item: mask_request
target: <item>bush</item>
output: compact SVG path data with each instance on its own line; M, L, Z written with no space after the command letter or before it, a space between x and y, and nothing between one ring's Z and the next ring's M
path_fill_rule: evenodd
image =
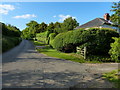
M88 51L86 51L90 54L107 54L110 48L110 43L114 41L111 37L118 37L119 35L118 33L111 29L107 29L103 28L104 29L95 28L91 28L87 30L81 29L75 30L64 33L58 34L55 38L53 42L53 47L60 51L67 52L65 51L70 52L76 52L76 46L78 46L82 48L85 46L86 46Z
M111 55L112 60L116 61L117 63L117 61L120 62L120 37L118 38L113 37L113 38L115 41L113 44L112 42L110 46L111 46L110 52L109 50L109 54Z
M37 34L36 35L36 39L45 43L45 44L49 44L49 40L48 37L50 33L49 31L47 31Z
M49 38L48 36L49 40L49 44L52 46L53 41L56 35L56 33L53 33L49 34Z
M110 49L110 43L114 42L115 41L111 38L114 37L119 37L119 34L113 30L112 29L102 28L103 29L96 28L92 28L88 30L87 30L91 35L89 41L79 46L82 48L85 46L87 47L87 51L89 54L93 54L102 55L100 54L104 55L105 53L107 56Z

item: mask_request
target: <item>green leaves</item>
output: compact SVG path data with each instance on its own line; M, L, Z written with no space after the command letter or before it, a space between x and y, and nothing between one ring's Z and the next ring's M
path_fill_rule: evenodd
M76 46L79 46L83 48L85 45L88 49L88 53L93 54L108 54L108 52L110 48L110 43L114 41L113 40L111 37L118 37L119 35L118 33L110 29L101 28L103 29L95 28L91 28L87 30L81 29L69 31L65 33L61 33L56 36L53 42L53 47L60 51L66 52L67 49L67 51L70 50L70 52L76 51L75 50ZM72 50L69 49L74 49Z
M109 54L111 55L111 58L117 62L118 61L120 61L120 37L118 38L113 37L113 38L115 41L113 44L112 42L110 46L111 46L110 52L109 50Z
M115 14L111 14L113 15L109 18L112 18L110 20L116 25L120 25L120 2L116 3L113 3L114 6L112 6L113 9L109 11L115 12L113 13Z
M0 22L0 23L2 26L2 34L6 36L15 37L20 37L21 33L21 31L16 27L9 24L7 25L3 23Z

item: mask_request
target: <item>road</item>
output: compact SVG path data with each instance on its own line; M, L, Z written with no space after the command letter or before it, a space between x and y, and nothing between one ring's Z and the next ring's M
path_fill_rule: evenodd
M118 64L116 63L110 63L98 64L80 63L70 61L66 60L59 59L46 56L37 52L34 48L34 46L31 42L27 40L23 40L18 46L3 54L2 57L2 84L3 88L45 88L68 88L80 83L80 88L85 88L90 87L90 82L93 81L102 85L105 85L103 80L102 79L100 83L97 79L100 78L102 73L111 71L118 68ZM105 86L103 87L107 87L111 84L110 83Z

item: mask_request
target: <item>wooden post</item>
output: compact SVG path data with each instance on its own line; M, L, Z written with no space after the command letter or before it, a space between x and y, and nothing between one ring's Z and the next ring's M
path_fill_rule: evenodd
M86 55L87 49L88 48L84 47L84 59L86 59Z

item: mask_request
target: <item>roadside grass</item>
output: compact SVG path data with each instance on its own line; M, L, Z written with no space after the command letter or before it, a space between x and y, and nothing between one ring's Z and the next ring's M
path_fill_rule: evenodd
M115 86L114 88L120 88L120 69L118 70L114 70L108 73L104 73L103 76L103 78L105 78L111 82L113 82ZM118 75L118 73L119 73L119 74Z
M47 45L42 42L30 40L35 44L33 45L40 46L44 46Z
M56 58L68 60L81 63L84 63L86 61L82 58L79 58L69 54L58 51L54 49L49 46L44 47L46 48L41 49L37 49L39 52L51 57L55 57Z
M52 47L49 46L51 45L47 45L42 42L36 41L31 41L35 44L33 45L40 46L46 46L46 47L39 49L37 49L37 51L48 56L57 58L62 59L68 60L81 63L102 63L102 62L96 59L88 59L84 60L84 59L80 54L74 53L65 53L58 51L57 50L52 48Z

